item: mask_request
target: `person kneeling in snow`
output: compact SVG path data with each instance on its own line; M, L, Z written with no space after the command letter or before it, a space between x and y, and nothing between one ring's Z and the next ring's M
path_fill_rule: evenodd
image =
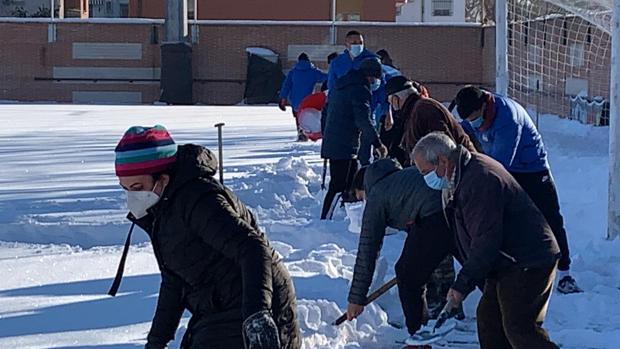
M362 227L352 283L348 298L347 320L352 320L362 313L374 272L377 258L388 226L401 230L407 230L408 234L400 258L396 264L395 269L398 282L399 294L408 332L413 335L429 317L425 294L425 284L430 280L434 270L444 263L452 263L452 258L446 258L454 249L453 237L442 212L441 196L439 192L427 187L423 178L415 167L404 169L394 159L382 159L360 169L356 174L353 186L357 199L366 201L362 222ZM442 303L454 277L453 266L450 264L451 280L442 294L438 294L432 301ZM444 304L435 304L440 310Z
M181 345L182 348L300 349L300 335L296 317L295 295L291 278L264 234L260 232L255 217L233 193L214 178L218 164L214 154L206 148L191 144L177 146L164 127L137 127L129 128L116 147L116 174L122 187L127 191L129 213L128 218L147 232L151 240L162 278L157 306L145 349L164 348L174 336L184 310L189 310L192 316Z
M483 293L477 308L477 328L481 349L558 349L541 326L546 313L560 250L552 232L543 215L521 186L500 163L485 155L470 152L461 145L459 146L446 134L436 132L423 137L414 147L413 160L430 189L441 190L445 214L456 236L456 245L465 262L446 298L454 305L459 305L481 280L485 281Z

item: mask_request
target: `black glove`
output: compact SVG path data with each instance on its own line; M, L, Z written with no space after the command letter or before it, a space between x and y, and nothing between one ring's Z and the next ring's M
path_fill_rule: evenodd
M243 326L245 349L280 349L280 342L278 329L269 311L264 310L253 314L244 321Z

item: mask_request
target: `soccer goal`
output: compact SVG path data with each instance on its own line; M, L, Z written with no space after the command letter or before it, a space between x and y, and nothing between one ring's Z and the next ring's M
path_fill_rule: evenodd
M620 144L620 130L615 119L619 117L620 91L618 87L620 80L618 65L620 57L620 27L619 16L620 0L496 0L496 87L498 92L507 94L525 106L537 120L543 115L548 114L578 120L583 123L610 127L609 192L609 215L608 238L614 238L620 231L620 159L617 149Z

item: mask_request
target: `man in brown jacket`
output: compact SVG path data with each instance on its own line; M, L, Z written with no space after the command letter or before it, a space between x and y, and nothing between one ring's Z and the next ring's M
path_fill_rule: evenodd
M456 233L456 242L459 253L464 259L464 264L447 296L448 301L457 306L474 288L477 280L485 280L483 294L477 309L477 320L479 341L482 349L500 349L559 348L549 338L547 333L541 326L546 313L560 250L552 232L544 217L526 193L500 163L483 154L471 153L462 146L458 146L449 136L437 131L424 137L415 145L413 159L429 187L443 191L444 211L450 225Z
M386 82L386 93L389 102L394 110L400 114L404 121L404 134L402 139L401 146L407 153L411 152L418 141L427 134L437 131L446 133L456 143L462 145L470 151L476 151L476 148L461 126L444 105L437 101L429 97L425 97L423 93L414 87L412 82L401 77L394 77Z

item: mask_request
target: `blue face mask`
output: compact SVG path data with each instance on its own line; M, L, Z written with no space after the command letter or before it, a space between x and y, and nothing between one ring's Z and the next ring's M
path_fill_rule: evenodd
M427 185L432 189L437 190L441 190L447 188L448 188L449 184L447 180L443 177L439 177L436 172L436 170L434 170L424 175L424 179Z
M380 88L381 84L381 80L379 79L375 79L371 85L371 90L374 91L378 90Z
M469 121L472 127L476 129L481 127L482 124L484 120L483 120L482 116L479 116L479 117L473 120Z
M362 53L364 49L364 45L362 44L353 44L352 46L351 44L350 52L353 57L357 57Z

